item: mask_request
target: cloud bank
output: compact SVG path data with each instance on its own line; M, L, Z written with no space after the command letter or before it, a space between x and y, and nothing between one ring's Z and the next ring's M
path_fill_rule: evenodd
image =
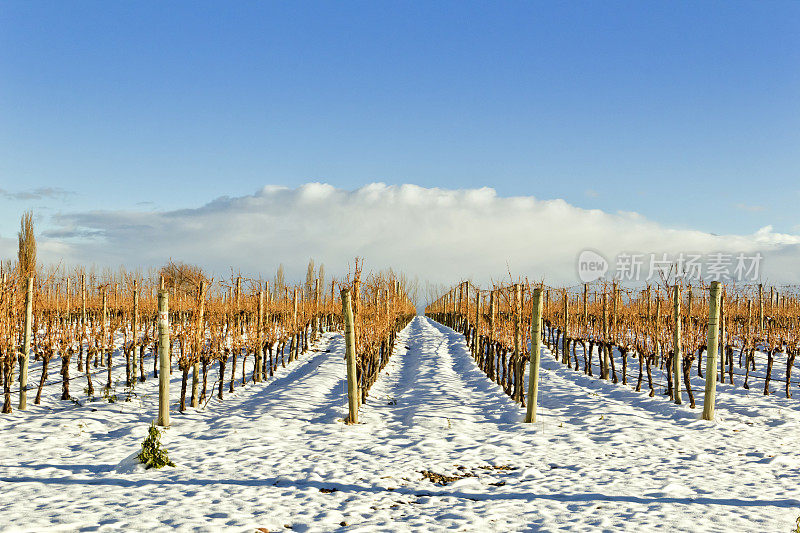
M508 274L571 284L577 281L576 259L581 250L591 248L610 258L621 252L658 253L763 252L762 275L777 284L799 281L800 235L775 233L769 226L749 235L722 235L665 227L634 213L612 213L578 208L560 200L538 200L533 197L499 197L492 188L450 190L409 185L391 186L376 182L354 190L343 190L324 183L308 183L295 189L270 185L249 196L218 198L200 207L170 211L96 211L55 215L40 240L40 259L53 263L146 267L162 265L169 258L199 264L218 274L229 274L231 266L247 275L271 276L279 263L285 264L288 278L302 278L309 257L324 263L329 274L342 275L355 256L365 257L367 269L393 268L435 283L448 283L466 276L482 283L507 278ZM15 239L0 240L5 257L15 255Z

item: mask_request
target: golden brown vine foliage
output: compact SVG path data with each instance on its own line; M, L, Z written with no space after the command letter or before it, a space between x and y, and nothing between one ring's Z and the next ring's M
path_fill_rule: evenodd
M534 286L541 286L543 290L544 341L564 363L579 365L576 343L583 353L601 344L613 347L617 369L612 356L611 378L622 371L621 380L626 381L625 367L629 361L619 354L636 357L648 367L648 372L663 369L674 351L673 285L649 286L643 289L624 288L615 283L599 282L571 287L549 287L542 284L524 283L521 318L522 356L526 357L531 312L530 299ZM790 396L789 385L797 384L797 375L791 376L796 355L800 352L800 299L797 287L762 287L758 285L739 286L725 285L722 306L721 348L718 367L721 379L724 364L728 382L745 376L748 356L754 371L753 351L759 351L766 376L757 379L780 381L786 385L786 395ZM514 310L513 285L494 285L486 290L470 284L465 292L463 282L447 290L426 307L427 315L465 333L473 350L479 350L478 358L483 361L489 345L494 358L500 352L513 351L516 314ZM708 285L702 282L695 285L683 284L681 291L680 338L684 368L696 361L691 371L702 376L706 365L702 364L708 331ZM772 367L777 353L783 353L781 377ZM570 354L563 355L565 334ZM495 369L489 364L486 371L494 378ZM482 306L479 314L475 308L479 301ZM580 364L587 373L585 358ZM738 372L733 369L734 353ZM765 384L764 393L769 393L769 387ZM477 344L473 336L481 339Z
M341 304L334 279L327 288L312 278L296 285L273 287L263 281L234 276L227 280L210 280L199 267L171 261L161 269L144 274L125 272L51 269L34 277L32 351L37 358L52 361L51 372L31 377L31 383L52 384L59 380L55 370L60 368L65 400L82 391L93 399L96 391L114 385L108 363L126 373L126 385L132 394L135 383L153 375L156 369L157 293L161 285L169 293L171 360L183 372L181 406L185 395L196 393L194 382L190 392L187 386L189 372L200 371L200 400L210 397L208 387L219 383L218 396L222 399L223 383L233 389L233 383L266 380L280 366L290 364L308 350L323 331L341 329ZM391 273L368 274L362 283L359 263L358 276L350 283L356 295L358 346L362 384L365 391L387 359L396 333L413 317L416 309L406 293L405 280ZM4 372L3 384L14 384L13 368L24 325L24 291L21 284L35 264L32 217L24 217L20 233L20 256L22 263L2 265L3 282L0 288L0 371ZM66 389L71 380L80 380L70 391ZM134 313L134 290L138 307Z

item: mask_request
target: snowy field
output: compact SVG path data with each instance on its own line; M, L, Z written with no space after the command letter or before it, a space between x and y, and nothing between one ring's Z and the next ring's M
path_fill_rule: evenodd
M29 411L0 416L0 479L5 497L0 501L0 531L204 530L209 531L468 531L793 531L800 511L800 400L760 394L764 381L755 381L752 390L718 384L717 421L699 421L702 404L702 379L695 388L698 407L674 406L658 392L654 399L620 384L603 382L562 366L544 349L538 420L533 426L520 423L525 413L475 366L460 334L419 316L398 337L398 348L361 410L361 425L345 426L346 393L342 338L328 333L315 348L265 382L240 387L221 402L213 399L204 408L172 414L172 424L162 439L177 467L146 471L130 464L157 410L157 379L137 386L137 398L127 403L119 386L117 403L98 401L81 405L59 401L60 384L48 385L41 406L30 405ZM441 485L422 475L423 471L460 479ZM172 375L172 397L177 402L181 373ZM74 380L72 393L83 397L84 378ZM94 381L98 392L105 383L104 369ZM38 366L32 366L31 381L38 382ZM209 386L216 380L216 368L210 373Z

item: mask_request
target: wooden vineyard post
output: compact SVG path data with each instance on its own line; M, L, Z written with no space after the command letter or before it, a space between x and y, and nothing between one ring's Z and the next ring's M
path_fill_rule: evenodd
M495 291L490 289L489 298L489 334L487 352L487 373L490 379L495 380L495 328L496 304Z
M354 279L353 284L353 288L351 292L351 307L353 318L351 322L351 326L353 333L353 359L356 370L353 374L356 394L356 408L360 407L364 399L363 395L362 378L363 367L359 363L357 355L358 353L358 333L355 322L356 318L361 316L362 311L361 302L360 279Z
M158 353L160 366L159 379L159 409L157 425L165 427L168 427L170 423L169 416L169 388L170 366L170 344L168 291L161 289L158 293Z
M103 287L102 298L102 313L101 336L101 351L99 356L100 366L103 366L104 357L103 357L107 348L106 343L108 333L107 331L108 325L107 292L107 287ZM110 389L111 385L111 379L108 380L107 388ZM97 355L95 361L95 366L97 366Z
M470 301L469 296L469 283L467 280L463 283L463 287L464 285L462 302L463 308L462 312L463 314L463 328L465 336L469 335L470 328L469 317L469 305Z
M776 303L776 301L775 296L776 296L774 287L770 287L770 301L768 310L771 316L772 315L774 314L774 307Z
M317 290L316 294L317 306L317 333L318 337L322 336L324 325L322 316L326 307L326 303L325 296L322 291L319 280L317 280Z
M726 358L725 349L726 340L725 333L726 316L725 309L726 299L724 290L721 291L719 311L720 312L719 325L720 336L719 345L721 352L721 356L719 359L720 366L718 378L720 383L724 383L725 379L725 356Z
M655 341L655 348L657 360L660 361L662 356L662 351L661 340L659 336L659 326L661 318L661 301L658 289L656 292L656 308L654 320L654 325L652 329ZM654 389L651 389L651 396L654 395L655 391Z
M87 298L85 278L85 274L81 274L81 297L82 301L81 314L81 325L80 346L82 351L84 341L86 341L87 313L86 308ZM90 355L89 347L87 341L87 348L84 363L85 364L84 368L87 380L87 392L90 398L94 394L94 390L91 380L91 375L89 363Z
M480 289L476 286L476 309L474 331L472 342L472 347L473 357L477 358L479 351L479 346L480 334L479 329L481 309L481 296Z
M514 370L514 401L521 402L523 393L522 391L523 383L522 374L523 370L523 353L521 335L521 327L522 319L521 315L522 301L522 284L513 284L514 296L513 300L514 308L514 347L515 351Z
M452 329L456 329L455 318L455 309L454 290L456 289L451 289L448 295L447 303L448 309L448 318L449 322L448 324Z
M618 308L620 292L620 289L616 281L613 282L612 303L612 312L609 339L606 349L613 370L614 365L613 360L613 344L618 341L617 323L618 317ZM617 384L617 376L615 370L612 373L613 382ZM648 303L649 301L649 285L648 287Z
M70 400L69 387L70 382L69 375L69 365L71 357L71 353L67 350L67 354L62 354L62 367L61 371L62 379L62 393L61 400ZM65 318L62 322L62 326L70 327L72 323L71 304L71 281L69 277L66 277L66 284Z
M458 329L458 319L457 314L458 310L457 305L456 290L454 287L451 291L450 304L451 302L451 321L452 323L451 328L457 331Z
M319 278L315 279L314 292L314 313L312 319L312 328L313 334L312 339L315 343L320 333L319 310L319 301L320 297L319 284Z
M450 327L455 330L457 330L457 323L456 314L457 310L456 303L456 289L454 286L449 293L448 302L449 308L448 308L450 323Z
M763 288L763 284L759 284L758 291L758 302L759 310L758 308L759 315L758 320L759 318L759 335L763 340L764 316Z
M752 335L752 326L751 322L752 318L752 301L749 297L747 300L747 313L746 330L746 334L744 344L745 349L751 349ZM740 360L741 363L741 357Z
M293 337L295 340L294 345L294 350L291 350L289 357L289 362L293 362L299 353L299 342L300 338L298 328L298 292L296 286L293 290L293 295L292 299L293 311L292 325Z
M581 323L585 332L587 327L588 321L587 312L588 290L588 284L584 284L583 296L582 307L582 319Z
M264 359L262 334L263 326L264 293L265 292L259 290L258 294L257 315L257 321L256 325L257 329L256 338L256 355L254 375L254 382L259 383L263 374L263 363Z
M385 339L385 344L384 359L381 368L383 368L393 350L392 339L395 329L395 324L392 324L391 318L391 309L397 294L395 282L392 282L391 287L386 290L385 295L385 315L388 324L391 324Z
M269 281L265 282L264 291L266 299L266 303L264 312L265 316L263 320L263 323L268 330L272 328L272 315L270 311L272 303L272 297L269 286ZM268 348L267 353L263 353L263 345L266 339L262 338L262 354L263 358L261 368L262 366L262 380L267 380L267 366L269 369L269 375L273 376L273 366L272 345ZM269 355L269 361L267 361L267 355Z
M130 386L133 388L138 378L138 370L136 357L137 355L137 339L138 317L139 298L138 291L137 281L134 279L133 292L133 304L132 327L131 367L131 379Z
M463 325L464 335L468 336L470 331L469 314L469 305L470 301L469 296L469 281L463 282L464 287L462 303L463 303Z
M714 419L714 409L716 386L717 357L719 333L720 282L716 281L711 283L710 290L707 344L706 382L702 418L709 421Z
M533 292L533 299L531 325L531 345L530 368L528 390L528 401L525 422L530 423L535 422L538 393L538 384L540 365L542 310L541 287L536 287Z
M241 354L242 342L241 302L240 298L241 294L241 276L237 276L235 284L234 297L235 309L235 313L233 322L234 326L234 347L232 356L229 388L229 392L233 393L235 389L235 374L237 366L237 357ZM243 366L243 375L244 373L244 364Z
M608 340L608 327L607 304L606 292L604 290L602 297L602 325L603 345L601 349L603 363L601 373L601 379L609 380L609 366L610 368L609 353L607 348Z
M676 284L674 288L673 299L674 334L673 341L673 375L675 404L682 404L681 393L682 356L681 335L681 293L680 286Z
M203 334L205 303L205 281L201 279L200 283L198 301L198 314L196 328L196 339L195 356L193 364L192 393L191 400L191 406L195 408L199 406L199 393L200 371L199 364L202 351L205 341L204 332Z
M569 355L569 343L568 339L569 319L568 301L569 297L567 290L564 290L563 315L563 322L562 345L562 364L569 364L570 360Z
M462 326L464 321L463 318L463 305L462 305L464 294L464 285L462 281L459 285L458 298L458 302L456 324L456 330L461 330L462 334L464 332Z
M302 331L301 335L302 339L302 343L300 344L302 353L305 353L309 348L309 332L308 330L310 325L309 323L308 314L306 310L306 304L310 302L308 302L308 295L301 291L302 313L301 312L302 320Z
M66 296L65 308L66 323L71 323L71 281L68 276L66 279L66 291L65 298Z
M342 310L345 334L346 361L347 371L348 395L349 414L346 423L350 424L354 424L358 423L358 415L359 393L357 385L355 342L354 319L351 301L350 289L345 288L341 290L342 306Z
M552 324L548 326L546 333L545 341L549 349L553 350L552 342L554 325ZM549 289L545 291L544 313L549 313L550 303L550 291ZM556 360L558 356L556 348L555 352Z
M32 336L32 316L33 294L33 277L27 277L27 285L25 301L24 335L22 352L19 357L20 361L20 368L19 379L20 385L19 410L25 410L27 406L28 373Z

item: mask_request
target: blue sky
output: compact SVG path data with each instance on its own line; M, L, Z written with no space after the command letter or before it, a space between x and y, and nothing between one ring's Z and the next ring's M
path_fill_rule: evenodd
M45 227L51 214L96 210L196 208L220 196L244 196L272 183L292 187L315 180L352 190L374 181L454 189L490 186L501 196L532 196L610 212L635 211L665 226L717 233L751 233L768 224L781 232L800 232L796 207L800 195L800 2L355 2L4 2L0 2L0 199L0 236L13 235L23 208L35 207ZM27 199L17 193L57 187L69 194Z

